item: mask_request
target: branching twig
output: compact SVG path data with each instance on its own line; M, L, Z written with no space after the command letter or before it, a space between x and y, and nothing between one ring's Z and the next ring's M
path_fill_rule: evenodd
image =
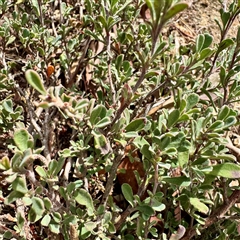
M27 239L32 239L32 237L31 230L29 226L29 222L25 217L25 207L23 202L22 199L17 199L16 202L17 210L17 214L21 215L22 219L24 219L24 224L23 229L24 227L23 231L26 238ZM25 179L25 176L21 176L24 177Z
M50 125L51 116L49 114L49 109L46 109L45 112L44 124L43 127L44 131L43 136L42 143L44 146L44 154L48 162L49 164L51 160L51 157L49 147L49 142L50 128L49 123Z
M15 239L22 239L19 235L19 234L14 231L15 230L10 229L5 226L1 224L0 225L0 233L3 234L7 232L10 232Z
M108 180L106 184L105 190L101 203L104 207L106 207L108 198L113 186L113 182L116 176L117 171L118 167L121 162L124 155L125 154L124 151L119 149L118 155L114 161L113 163L110 171Z
M240 160L240 149L234 146L232 143L231 139L228 137L227 136L228 144L227 142L226 146L237 159L238 163Z
M201 230L199 231L206 229L211 226L211 225L216 223L223 218L226 213L240 198L240 190L235 190L228 199L227 203L225 203L214 211L210 216L206 219L205 224ZM196 229L192 228L190 229L189 229L181 240L189 240L195 236L196 234Z

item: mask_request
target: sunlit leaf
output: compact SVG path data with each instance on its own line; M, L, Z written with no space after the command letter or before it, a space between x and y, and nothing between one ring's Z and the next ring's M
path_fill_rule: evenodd
M163 20L165 22L169 20L169 19L174 17L177 14L181 12L187 8L188 8L188 4L186 3L178 3L174 5L167 11L168 12L164 15Z
M25 151L28 147L29 134L26 129L19 129L15 131L14 136L14 141L15 143L21 151Z
M12 184L12 186L13 190L24 194L28 192L28 189L26 184L26 180L24 178L18 177L17 177Z
M209 210L209 209L206 204L202 203L199 198L195 198L191 197L189 199L192 206L198 210L200 212L207 214Z
M180 111L177 109L173 110L169 115L167 125L168 128L172 127L178 120L180 115Z
M240 166L238 164L230 163L225 163L221 164L218 164L214 166L213 165L213 169L209 174L216 176L219 176L232 179L236 178L240 178Z
M46 95L47 93L44 86L42 81L39 75L36 71L32 70L27 70L25 73L25 75L26 79L31 86L36 90L43 95Z
M86 207L89 215L92 216L94 211L93 201L91 196L86 190L81 188L77 190L74 196L75 200L81 205L87 206Z
M134 206L134 202L133 193L132 189L130 185L126 183L125 183L121 185L122 192L123 194L125 199L129 202L132 207Z

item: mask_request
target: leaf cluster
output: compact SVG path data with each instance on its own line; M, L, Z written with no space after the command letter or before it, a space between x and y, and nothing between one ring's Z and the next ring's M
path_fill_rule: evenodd
M57 237L61 239L165 239L175 240L184 239L239 239L239 210L236 204L240 199L239 180L240 176L239 149L231 143L231 135L238 135L240 83L239 73L240 45L240 28L234 38L226 38L228 32L240 11L240 1L233 1L227 9L220 9L220 21L216 21L221 37L218 44L208 32L199 34L192 45L180 46L177 50L172 36L166 36L162 30L181 13L185 14L188 4L171 0L125 1L121 0L93 1L86 0L76 4L75 1L29 0L15 2L2 0L0 4L0 38L1 42L0 79L0 139L4 144L0 143L0 174L2 181L0 185L0 197L3 201L1 217L5 218L4 211L13 214L14 222L4 225L5 232L0 231L4 239L39 239L51 239ZM118 174L127 172L122 183ZM119 168L126 162L125 168Z

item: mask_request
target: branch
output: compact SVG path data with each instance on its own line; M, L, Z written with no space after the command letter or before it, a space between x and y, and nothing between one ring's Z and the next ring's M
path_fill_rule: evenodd
M228 201L218 208L207 218L206 219L205 224L202 229L200 229L201 232L205 229L216 223L221 219L225 217L224 216L229 209L240 199L240 190L235 190L229 198ZM189 229L181 240L189 240L195 236L196 235L196 231L194 228L190 228L192 229Z

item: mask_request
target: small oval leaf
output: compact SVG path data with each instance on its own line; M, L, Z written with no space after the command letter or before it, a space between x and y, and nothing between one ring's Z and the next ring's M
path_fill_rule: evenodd
M28 147L29 134L26 129L19 129L15 131L14 136L13 138L15 143L17 146L21 151L25 151Z
M198 210L199 211L205 214L207 214L209 210L210 209L206 206L208 205L206 205L199 200L199 198L192 198L190 197L189 199L192 206Z
M81 205L87 206L86 207L89 215L91 216L93 215L94 207L92 198L90 194L84 189L78 189L76 192L74 197L77 202Z
M145 125L146 119L144 118L140 118L136 119L131 122L127 125L125 129L127 131L125 132L139 131L143 129Z
M213 168L210 174L215 176L219 176L232 179L239 178L240 178L240 166L236 164L232 163L222 163L224 164L219 164L215 166L213 166Z
M123 183L121 187L122 191L122 192L125 198L133 208L134 204L133 193L131 186L129 184L125 183L124 184Z
M36 71L30 69L25 72L25 77L28 83L36 90L40 93L45 96L46 94L47 96L47 93L44 86L42 81L39 75Z

